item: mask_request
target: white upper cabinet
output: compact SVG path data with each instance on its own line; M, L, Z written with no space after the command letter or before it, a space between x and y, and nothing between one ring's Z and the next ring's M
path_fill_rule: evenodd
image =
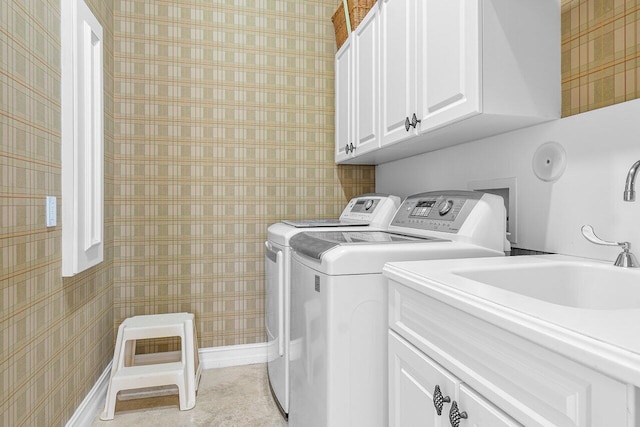
M360 155L378 148L380 140L379 133L379 89L380 85L379 74L379 14L377 8L373 8L353 33L354 53L354 86L355 92L354 96L355 116L354 126L355 130L355 148L354 155Z
M337 163L352 157L347 151L350 151L349 144L353 143L353 134L352 130L353 118L353 90L352 83L353 79L352 64L352 38L350 37L337 52L335 59L335 158Z
M417 2L417 73L415 85L417 97L415 111L421 121L419 126L420 132L425 132L451 122L465 118L480 112L480 43L479 2L475 0L430 0Z
M358 58L349 78L358 86L355 92L356 104L365 106L369 99L360 98L360 94L375 97L379 92L379 110L373 120L378 129L377 149L357 150L348 157L336 157L336 162L378 164L470 141L543 122L560 117L560 9L558 0L379 0L374 7L379 25L378 55L374 41L377 26L361 29L363 22L349 40L367 39L367 54ZM356 113L354 126L358 129L354 144L373 141L370 119L375 112L369 109L364 113ZM371 88L379 78L378 92ZM347 78L336 70L336 79ZM337 102L344 94L335 93ZM378 63L370 66L372 60Z
M386 145L410 138L416 134L415 128L406 129L405 124L410 112L414 110L416 94L413 82L415 78L414 68L415 58L415 18L414 14L415 0L385 0L380 3L381 37L381 63L379 67L381 71L381 121L382 133L381 146Z
M379 127L380 82L379 75L380 54L379 43L380 39L379 32L378 8L374 7L367 15L338 52L335 59L336 121L336 162L344 161L379 148L380 144Z

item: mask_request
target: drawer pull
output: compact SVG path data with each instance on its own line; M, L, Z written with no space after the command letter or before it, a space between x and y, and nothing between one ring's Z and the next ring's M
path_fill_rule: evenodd
M448 403L452 401L451 400L449 396L443 396L440 389L439 385L436 385L433 394L433 403L438 415L440 416L442 412L443 406L444 403Z
M409 117L406 117L405 124L405 128L407 132L409 131L412 125L411 121L410 121Z
M467 413L465 412L459 412L457 402L453 401L449 414L449 417L450 423L452 427L459 427L460 423L460 419L467 419L468 417Z

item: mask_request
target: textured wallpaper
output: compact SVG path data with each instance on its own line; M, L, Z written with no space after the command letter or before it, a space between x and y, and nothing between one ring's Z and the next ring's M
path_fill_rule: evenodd
M112 357L114 329L128 315L188 310L197 316L201 347L263 342L263 247L267 225L285 218L335 217L350 197L374 189L374 167L336 166L333 159L333 62L335 43L330 19L337 0L300 1L296 0L89 0L105 31L105 263L69 280L60 278L60 225L48 230L44 223L44 196L55 195L60 199L60 0L1 0L0 5L0 255L0 426L64 425ZM563 116L571 115L638 97L640 85L637 49L640 31L640 2L615 0L562 1L562 48Z
M334 40L331 20L336 0L308 1L291 0L207 1L120 0L115 5L115 133L114 174L115 242L114 267L115 326L131 315L182 311L195 312L201 347L264 342L264 244L268 225L283 219L337 217L350 197L374 189L374 167L334 165ZM167 349L163 344L153 349Z
M0 261L2 265L0 278L0 426L47 426L64 425L107 365L113 350L113 194L112 190L113 118L113 14L111 1L97 0L89 2L104 28L105 108L105 241L105 262L71 279L61 279L61 219L58 207L58 227L45 228L45 195L55 195L61 205L60 161L61 147L60 128L60 0L1 0L0 5Z
M562 113L563 117L638 98L640 93L640 4L637 0L562 0Z

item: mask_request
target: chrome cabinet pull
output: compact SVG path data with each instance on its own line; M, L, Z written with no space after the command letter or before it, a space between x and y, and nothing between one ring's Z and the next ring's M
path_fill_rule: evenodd
M405 128L407 132L409 131L412 126L415 129L418 123L421 123L421 120L418 119L416 113L413 113L413 115L411 119L408 118L410 117L406 117L405 124Z
M451 400L449 396L443 396L440 389L439 385L436 385L433 394L433 403L437 413L439 416L442 414L443 404L451 402Z
M459 427L461 418L462 419L467 419L469 415L465 412L459 412L458 405L456 401L453 401L451 407L449 414L449 420L452 427Z
M418 123L421 123L421 120L418 120L415 112L412 117L411 124L413 127L415 129Z
M353 143L349 143L351 144L346 144L345 149L345 153L348 154L351 152L352 153L354 152L356 147L354 147Z

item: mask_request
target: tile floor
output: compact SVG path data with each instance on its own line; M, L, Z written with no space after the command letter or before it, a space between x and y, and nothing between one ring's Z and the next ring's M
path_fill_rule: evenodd
M267 377L266 364L249 365L208 370L203 371L197 397L196 407L188 411L179 411L177 395L122 401L118 401L114 420L102 421L97 417L91 427L149 426L158 427L174 427L191 426L242 427L247 426L282 427L287 426L272 398Z

